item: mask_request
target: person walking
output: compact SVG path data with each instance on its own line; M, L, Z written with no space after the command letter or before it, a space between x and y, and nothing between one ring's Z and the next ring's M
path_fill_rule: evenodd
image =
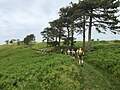
M65 54L64 53L63 49L60 50L61 54Z
M76 56L75 50L74 52L74 49L71 50L71 54L73 58L74 60Z
M80 66L80 63L82 67L83 65L84 52L82 48L79 48L76 52L78 56L78 63Z
M67 55L70 55L71 53L70 49L67 50Z

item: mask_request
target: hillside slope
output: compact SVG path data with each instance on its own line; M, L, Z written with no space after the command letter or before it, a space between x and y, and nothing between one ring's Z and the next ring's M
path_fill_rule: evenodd
M119 85L117 85L113 84L113 81L105 74L98 69L93 66L86 60L84 64L84 67L77 65L77 60L72 58L71 56L64 55L53 53L48 54L35 52L37 51L36 50L29 47L19 46L0 46L0 90L119 90ZM85 58L88 59L86 58L91 57L89 56ZM120 82L116 83L119 84L119 83Z

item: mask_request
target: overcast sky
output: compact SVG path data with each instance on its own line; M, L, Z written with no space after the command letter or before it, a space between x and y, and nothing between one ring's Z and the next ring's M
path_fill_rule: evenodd
M27 35L31 34L35 34L37 41L42 41L42 35L41 37L40 33L44 28L48 26L48 22L49 22L58 18L58 12L61 7L64 7L68 5L71 1L74 2L78 2L78 0L0 0L0 44L3 44L5 40L16 39L24 40L22 39ZM112 35L114 34L105 35L93 33L92 39L93 38L97 38L105 40L120 39L120 35ZM81 36L76 36L79 38L81 38Z

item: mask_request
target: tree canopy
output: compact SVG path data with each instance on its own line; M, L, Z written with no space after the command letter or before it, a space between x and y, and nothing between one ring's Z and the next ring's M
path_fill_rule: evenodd
M59 19L53 20L53 21L48 24L50 24L50 28L53 28L51 29L47 30L55 33L50 34L49 38L53 36L56 37L56 42L58 37L59 40L58 41L60 47L60 40L61 40L63 36L63 38L68 46L71 42L71 47L73 47L74 39L74 33L83 34L83 47L85 50L85 36L86 38L85 32L88 31L88 45L87 50L89 51L91 47L91 33L95 31L95 29L98 33L102 33L105 34L108 30L115 34L119 33L120 31L119 20L118 17L120 16L116 14L118 13L120 8L119 7L120 3L119 0L79 0L79 2L77 3L73 3L71 2L69 6L64 7L60 8L59 13ZM47 34L43 34L44 33L46 33L44 30L42 33L43 36Z
M23 39L24 44L29 45L31 45L32 42L35 42L35 38L34 34L29 34L31 35L27 35L24 39L24 41Z

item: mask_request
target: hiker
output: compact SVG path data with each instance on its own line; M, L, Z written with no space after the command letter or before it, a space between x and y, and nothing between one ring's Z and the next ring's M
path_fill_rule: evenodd
M83 67L83 64L84 52L82 48L80 48L75 52L77 52L78 58L78 62L79 66L81 63Z
M72 48L71 53L72 56L74 60L76 56L76 55L74 50Z
M63 49L60 50L61 54L65 54L64 53Z
M67 50L67 55L70 55L71 53L70 49Z
M47 53L49 53L53 51L49 48L48 50L47 48Z
M67 55L67 50L66 48L64 54Z

